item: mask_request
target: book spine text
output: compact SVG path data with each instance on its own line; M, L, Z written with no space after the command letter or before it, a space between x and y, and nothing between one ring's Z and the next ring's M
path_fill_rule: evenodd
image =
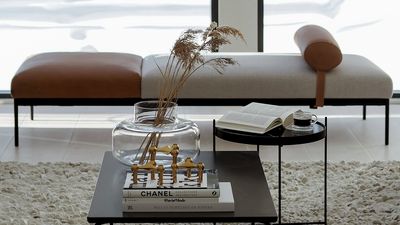
M171 190L159 189L148 190L150 189L145 190L141 189L123 189L123 197L126 198L218 198L220 195L220 189L173 189Z
M211 203L218 202L219 198L123 198L123 203L129 204L144 203L165 204L172 203Z

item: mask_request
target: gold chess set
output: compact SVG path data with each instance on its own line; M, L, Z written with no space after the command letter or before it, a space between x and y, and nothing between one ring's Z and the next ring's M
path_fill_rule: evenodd
M182 162L178 163L179 147L176 143L170 146L165 146L158 148L154 146L150 147L149 152L150 155L148 161L142 165L134 164L131 166L132 176L132 180L133 184L138 184L138 172L145 172L150 173L151 180L155 180L156 178L155 174L158 173L158 178L157 185L162 186L165 169L163 165L157 165L156 160L156 156L157 152L168 154L172 155L172 162L171 166L172 174L172 182L175 183L177 182L177 175L178 171L182 170L186 170L185 174L187 178L191 178L193 175L197 176L197 183L201 184L203 180L203 174L205 167L204 163L200 162L196 163L189 157ZM193 171L197 172L195 175Z

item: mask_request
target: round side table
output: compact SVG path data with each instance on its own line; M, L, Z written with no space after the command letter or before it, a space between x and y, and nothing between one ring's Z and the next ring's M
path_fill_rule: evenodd
M313 126L313 130L309 131L296 131L285 129L283 125L263 134L258 134L233 130L215 127L215 120L213 120L213 151L216 151L215 137L228 141L237 143L248 144L257 146L257 151L259 152L259 145L278 146L278 202L279 213L278 224L281 224L281 198L282 200L281 191L281 157L282 147L285 145L293 145L311 143L324 139L324 221L312 222L306 222L301 224L327 224L327 117L325 117L325 124L318 122Z

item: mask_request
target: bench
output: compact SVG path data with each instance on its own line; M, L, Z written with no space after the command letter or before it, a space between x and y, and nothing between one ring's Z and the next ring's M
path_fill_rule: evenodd
M143 58L134 54L116 53L55 52L36 55L26 60L20 67L12 81L11 92L14 99L15 133L15 146L18 146L18 106L31 106L31 115L33 120L33 106L44 105L58 105L62 106L83 105L132 105L138 101L157 98L159 92L161 77L155 62L162 67L168 56L164 55L151 55ZM227 67L222 75L207 67L203 67L190 78L180 94L178 105L244 105L253 101L281 105L299 105L314 106L316 89L316 74L307 64L300 54L233 53L213 53L206 57L225 56L235 59L239 64ZM392 96L392 79L376 65L364 57L357 55L344 54L341 64L326 74L325 105L339 106L354 105L363 106L363 118L366 119L366 105L385 106L385 144L389 144L389 101Z

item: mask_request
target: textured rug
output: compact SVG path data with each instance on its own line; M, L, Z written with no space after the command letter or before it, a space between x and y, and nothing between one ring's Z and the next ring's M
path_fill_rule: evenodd
M11 162L0 162L0 225L19 224L27 225L40 224L87 224L86 218L92 196L95 186L100 165L81 163L42 163L35 165ZM329 163L328 169L328 224L383 224L396 225L400 224L400 162L376 162L365 164L354 162ZM323 165L320 161L312 163L284 163L283 168L283 192L282 213L284 222L296 222L321 220L323 216L323 184ZM277 195L277 163L264 162L264 167L273 197L276 203Z

